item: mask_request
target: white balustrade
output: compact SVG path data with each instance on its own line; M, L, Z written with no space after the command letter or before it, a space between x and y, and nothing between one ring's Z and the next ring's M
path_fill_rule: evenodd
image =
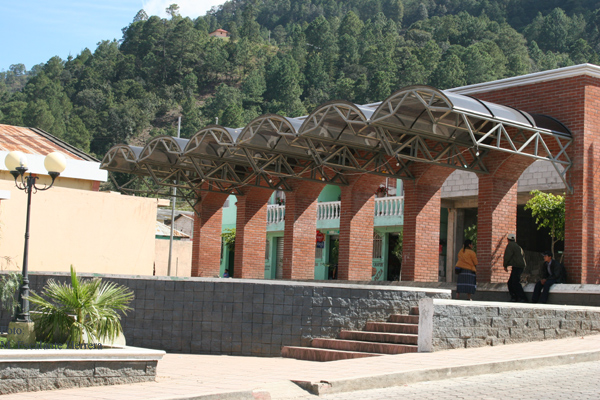
M397 196L395 197L391 197L375 198L375 216L401 216L403 213L403 206L404 196Z
M401 216L403 213L403 208L404 196L396 196L392 197L375 198L375 216ZM341 201L335 201L333 202L322 202L318 203L317 214L317 220L325 220L340 219ZM267 206L267 223L272 224L284 221L285 213L285 205L272 204Z
M333 202L322 202L318 203L317 216L317 220L324 220L339 219L340 217L341 201L335 201Z
M285 215L285 205L272 204L268 204L270 205L267 205L267 224L271 224L278 223L284 221Z

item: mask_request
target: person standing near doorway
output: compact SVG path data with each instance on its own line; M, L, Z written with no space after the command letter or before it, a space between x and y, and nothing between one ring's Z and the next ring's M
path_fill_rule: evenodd
M508 267L511 267L511 273L507 283L510 296L511 296L511 302L529 302L520 282L521 275L526 267L526 263L523 250L516 242L516 235L510 232L507 236L508 243L505 249L504 256L504 270L508 273Z
M473 245L472 240L468 239L464 241L463 247L458 254L458 261L455 268L458 274L456 294L456 299L460 299L460 293L466 293L469 300L472 300L471 296L476 292L476 266L478 262L475 251L473 249Z

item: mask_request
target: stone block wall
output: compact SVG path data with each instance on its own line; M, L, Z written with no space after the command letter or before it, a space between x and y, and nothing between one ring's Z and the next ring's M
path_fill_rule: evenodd
M126 384L144 382L151 382L155 381L157 361L87 361L75 360L73 361L60 361L0 362L0 395L29 391L35 391L106 385Z
M431 299L422 299L419 304L420 311L419 332L419 352L428 352L449 349L479 347L580 336L600 333L600 308L592 307L486 302L468 302L453 300Z
M416 306L422 297L450 298L450 290L304 282L201 278L138 277L111 275L102 278L131 288L136 294L131 306L135 309L122 319L127 345L184 353L266 356L280 356L281 346L309 345L313 337L336 337L341 329L363 329L366 321L385 321L392 312L408 314L411 307ZM30 274L31 288L39 293L48 278L67 282L67 274ZM5 313L0 321L0 326L8 326L8 317Z
M518 193L528 193L534 189L543 190L564 190L565 186L552 164L548 161L538 160L529 166L518 179ZM456 170L447 179L442 187L442 199L448 198L474 196L478 195L479 180L477 174L468 171Z

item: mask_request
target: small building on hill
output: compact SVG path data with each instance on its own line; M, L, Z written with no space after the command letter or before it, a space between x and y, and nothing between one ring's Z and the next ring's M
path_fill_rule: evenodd
M212 37L224 38L228 38L230 35L231 34L227 31L223 29L218 29L214 31L208 34Z

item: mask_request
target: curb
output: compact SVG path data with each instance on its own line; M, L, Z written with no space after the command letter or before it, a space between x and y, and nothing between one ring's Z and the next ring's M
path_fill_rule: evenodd
M303 381L297 380L285 381L289 385L296 384L298 391L305 390L307 395L301 397L318 396L350 392L362 390L379 389L415 383L481 375L513 371L519 371L544 367L565 365L584 362L600 361L600 350L557 354L538 357L529 357L504 361L476 363L449 367L427 368L387 374L369 375L346 379L311 381ZM299 394L288 393L289 397L279 389L269 386L251 390L193 395L163 397L155 400L269 400L273 399L298 398Z
M600 361L600 350L536 357L531 357L506 361L461 365L454 367L432 368L395 373L360 377L348 379L315 382L299 381L292 381L310 393L318 396L326 394L331 394L362 390L377 389L385 388L407 384L431 381L496 373L532 369L549 366L557 366L583 362Z
M264 390L242 390L244 391L228 392L198 395L182 396L173 397L169 396L153 400L271 400L271 396L269 392Z

